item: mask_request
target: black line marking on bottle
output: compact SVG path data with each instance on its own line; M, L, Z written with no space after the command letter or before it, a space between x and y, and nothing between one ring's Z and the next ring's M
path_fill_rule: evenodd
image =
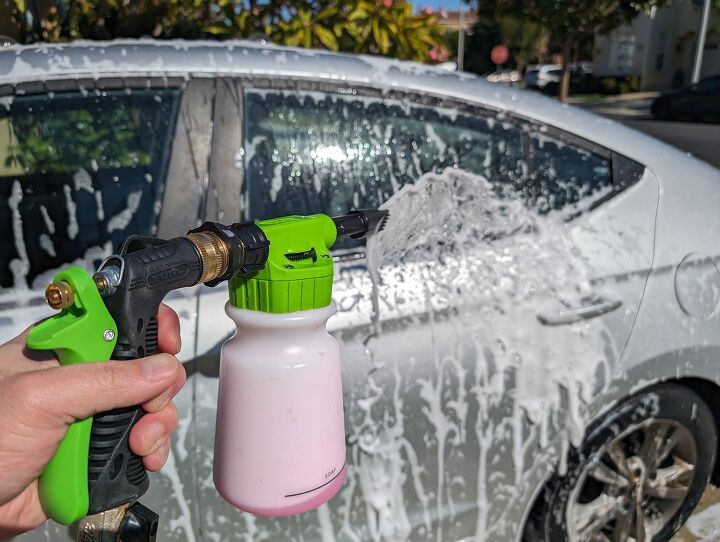
M344 471L346 467L346 462L338 473L331 479L323 484L312 489L298 493L285 495L285 499L286 498L303 495L317 490L331 483Z

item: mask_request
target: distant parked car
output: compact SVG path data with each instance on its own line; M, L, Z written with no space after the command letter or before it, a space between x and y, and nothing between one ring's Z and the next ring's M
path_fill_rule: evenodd
M521 81L522 77L518 70L504 70L502 71L496 71L485 75L485 79L490 82L497 83L512 85L516 85Z
M562 66L559 64L539 64L528 66L525 73L525 81L528 88L543 89L550 83L559 83L562 73Z
M542 90L547 94L554 94L556 93L562 77L562 66L558 64L543 64L539 65L531 65L526 69L525 80L527 88ZM586 92L593 86L592 68L592 64L587 62L569 64L571 92Z
M0 51L0 342L48 313L42 290L57 270L73 263L92 270L130 234L173 237L206 220L229 222L311 212L341 213L352 207L375 207L431 174L441 188L452 174L483 179L490 188L481 194L458 188L438 203L451 211L492 201L498 204L443 235L444 251L480 238L481 266L464 267L431 251L399 261L372 286L363 245L334 250L336 314L328 326L342 344L348 462L346 483L337 497L316 511L289 518L261 518L242 513L220 498L212 483L213 436L218 386L218 348L236 329L224 312L228 289L200 286L167 296L182 321L182 359L190 377L176 400L181 422L165 469L154 475L144 504L160 512L160 541L377 542L668 541L691 513L708 481L720 482L716 461L720 407L720 276L718 269L720 171L637 131L537 94L490 83L478 77L380 58L278 47L250 42L138 41L7 47ZM50 522L16 542L68 541L68 528ZM415 213L394 216L409 226L395 245L412 244ZM568 278L569 296L545 284L555 274ZM510 229L484 226L505 216L517 216ZM440 272L442 288L425 294ZM379 311L373 316L373 290Z
M665 93L655 99L651 106L652 117L659 120L686 120L720 122L720 74L702 80L698 82L678 90Z

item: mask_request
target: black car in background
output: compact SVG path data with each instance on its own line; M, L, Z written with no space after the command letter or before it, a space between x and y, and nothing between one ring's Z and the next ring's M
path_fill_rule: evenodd
M684 120L720 122L720 75L709 77L681 89L663 94L653 101L651 111L653 118L660 120Z

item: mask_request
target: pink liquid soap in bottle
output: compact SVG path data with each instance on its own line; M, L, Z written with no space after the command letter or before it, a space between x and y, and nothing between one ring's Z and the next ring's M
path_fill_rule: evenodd
M225 310L238 327L235 335L224 344L221 355L213 482L220 494L229 502L241 510L264 516L284 516L307 512L325 503L339 491L346 475L344 423L339 343L326 331L327 320L336 312L332 300L333 264L329 249L338 238L362 236L381 225L386 213L379 211L358 211L332 219L325 215L294 216L256 222L269 244L268 261L255 272L237 275L229 281L230 298Z
M214 471L215 486L223 497L238 508L259 515L282 516L309 511L328 501L339 491L345 476L345 445L339 346L325 328L327 319L335 313L334 304L321 308L285 314L273 314L236 308L228 304L227 312L237 325L237 334L225 344L222 351Z

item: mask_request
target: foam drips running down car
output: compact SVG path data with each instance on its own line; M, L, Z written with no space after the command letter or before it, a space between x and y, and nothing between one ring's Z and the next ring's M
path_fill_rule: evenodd
M669 540L692 512L708 481L719 481L717 455L720 402L720 274L718 270L720 171L638 132L539 95L416 64L239 42L117 42L5 47L0 56L0 338L6 340L46 314L41 292L56 270L75 263L93 269L130 234L179 235L205 220L224 222L383 206L399 211L388 227L403 244L347 244L337 251L334 296L338 309L329 326L342 348L348 470L343 490L328 505L298 517L269 519L238 512L216 494L211 478L219 348L234 328L222 309L228 293L200 286L167 298L182 320L182 353L190 379L177 399L181 422L166 469L154 476L145 503L163 516L159 540L515 541L520 540ZM68 529L51 523L19 540L68 540ZM404 225L422 223L423 238Z

